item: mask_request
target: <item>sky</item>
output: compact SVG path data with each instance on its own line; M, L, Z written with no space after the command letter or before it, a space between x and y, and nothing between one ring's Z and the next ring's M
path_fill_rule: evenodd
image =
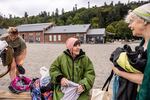
M90 2L90 7L94 6L94 5L98 6L102 6L104 3L105 1L108 5L112 0L4 0L0 0L0 14L3 16L8 17L10 13L13 16L23 17L25 12L27 12L29 16L36 15L38 15L41 11L45 11L50 12L50 14L58 8L60 13L63 7L65 12L70 11L72 10L75 5L76 4L77 4L77 8L86 7L87 9L88 5L88 2ZM126 3L129 1L127 0L120 0L122 3ZM115 2L116 4L119 0L113 0L114 4ZM135 0L129 0L132 1L137 1ZM141 0L144 1L148 1L146 0Z

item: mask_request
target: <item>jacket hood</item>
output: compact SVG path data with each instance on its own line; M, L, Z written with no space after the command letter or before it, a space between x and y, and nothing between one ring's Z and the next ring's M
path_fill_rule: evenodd
M75 59L77 59L83 56L85 56L85 53L81 48L80 51L79 55L76 56ZM70 57L72 60L73 58L74 57L72 57L70 52L69 49L65 50L64 53Z

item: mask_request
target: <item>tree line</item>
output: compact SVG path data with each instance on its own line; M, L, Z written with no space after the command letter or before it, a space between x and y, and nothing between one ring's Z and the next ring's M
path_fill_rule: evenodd
M109 4L104 3L104 5L99 7L95 6L86 8L83 8L77 9L77 4L74 6L72 11L65 12L64 9L61 10L61 14L58 13L60 13L57 7L54 12L49 13L51 12L42 11L37 15L30 16L29 17L28 12L25 12L23 17L18 17L10 15L9 14L9 18L8 18L4 16L0 15L0 28L7 28L10 26L15 26L23 24L43 23L53 22L54 23L57 25L68 25L73 24L71 25L78 24L91 24L91 28L106 28L107 33L111 33L111 36L107 35L109 36L106 38L123 39L129 38L127 39L133 38L131 35L131 31L129 30L128 25L124 22L124 18L127 14L130 9L132 10L133 9L137 7L146 3L150 2L150 0L148 1L137 1L125 3L121 3L120 1L116 4L113 3L113 1Z

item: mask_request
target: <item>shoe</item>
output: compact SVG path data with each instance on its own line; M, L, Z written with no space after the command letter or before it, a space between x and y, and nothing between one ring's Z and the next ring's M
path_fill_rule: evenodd
M21 74L25 74L25 70L22 66L18 65L17 66L18 72Z
M11 86L8 86L8 88L10 91L11 92L17 94L21 93L21 91L18 91Z

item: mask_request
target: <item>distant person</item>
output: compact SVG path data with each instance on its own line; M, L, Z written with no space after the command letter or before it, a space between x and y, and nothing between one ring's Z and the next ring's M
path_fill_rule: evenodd
M92 62L91 61L86 55L83 51L80 46L80 41L76 38L72 38L71 36L66 42L66 44L67 50L66 50L59 56L57 58L52 64L50 68L50 75L52 79L52 81L55 85L54 90L53 100L62 100L60 99L64 96L61 90L61 87L69 87L70 83L71 85L70 81L76 84L78 84L76 90L77 93L80 94L78 99L76 100L88 100L89 98L89 92L92 87L94 83L95 75L95 73ZM75 100L77 99L72 99Z
M22 74L26 73L25 72L24 68L22 66L24 62L24 60L26 56L27 49L25 41L19 36L18 29L15 27L9 27L7 36L6 34L1 36L0 39L1 40L3 40L7 42L9 47L11 47L13 52L12 52L13 54L11 55L13 55L11 64L9 65L10 69L9 73L11 81L18 75L21 73Z
M130 12L129 13L126 18L126 20L129 24L129 28L132 30L133 36L143 37L144 39L143 43L144 42L143 46L145 51L146 54L147 52L147 63L145 67L144 73L130 73L122 71L121 71L115 67L113 67L113 71L118 75L121 77L122 77L130 81L140 85L140 88L138 92L137 97L136 99L139 100L150 100L150 59L149 61L150 57L150 3L147 4L144 4L144 5L137 8Z

